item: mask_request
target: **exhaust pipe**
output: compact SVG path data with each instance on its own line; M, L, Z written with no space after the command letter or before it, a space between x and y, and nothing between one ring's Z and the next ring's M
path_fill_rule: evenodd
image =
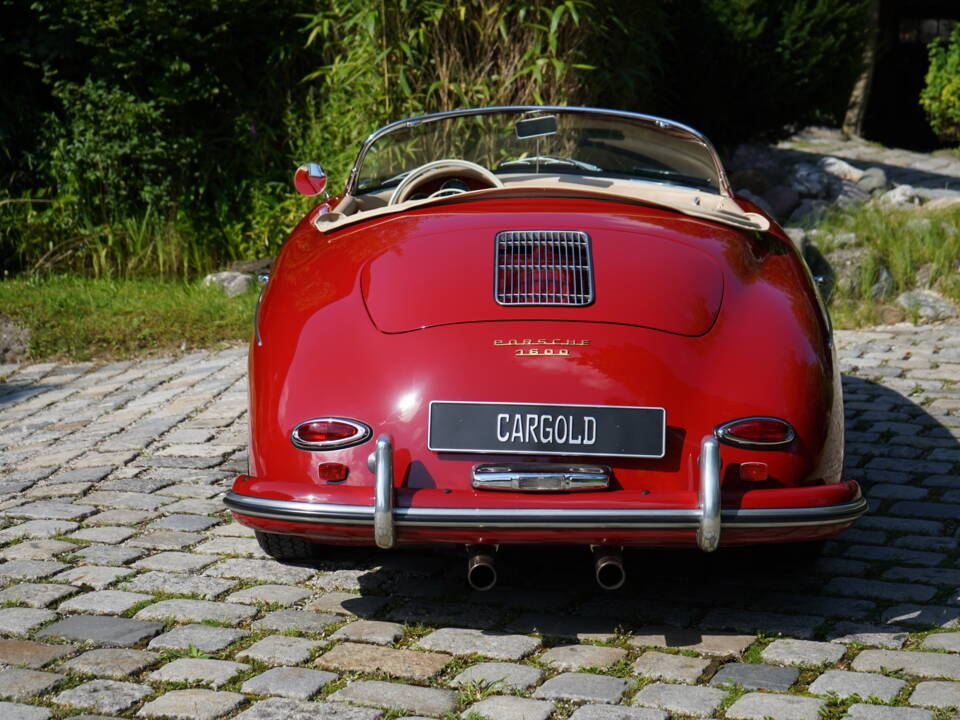
M467 579L470 586L476 591L488 591L494 587L498 578L495 566L495 547L487 545L468 545L467 550L468 555L467 570Z
M609 546L592 546L594 560L596 581L601 588L607 590L617 590L625 584L626 575L620 548Z

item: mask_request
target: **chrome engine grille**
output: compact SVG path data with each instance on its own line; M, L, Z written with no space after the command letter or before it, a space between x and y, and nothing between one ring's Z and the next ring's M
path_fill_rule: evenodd
M592 255L589 235L581 231L503 231L496 235L495 301L502 305L549 305L582 306L589 305L594 299Z

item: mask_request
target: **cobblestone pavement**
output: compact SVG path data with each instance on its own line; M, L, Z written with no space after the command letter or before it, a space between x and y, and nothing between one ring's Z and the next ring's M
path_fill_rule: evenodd
M497 720L663 720L669 717L902 720L949 718L960 701L960 554L957 531L960 508L960 325L837 333L845 376L849 474L868 486L872 512L813 562L761 549L717 552L635 550L627 554L629 581L623 590L606 594L594 588L588 552L582 548L501 549L502 583L485 595L466 589L462 550L385 551L331 548L315 567L283 565L264 558L250 532L230 520L218 499L245 464L245 360L240 349L101 366L47 364L0 368L0 515L0 706L5 720L43 720L78 715L260 720L363 720L407 716L452 717L473 712Z
M930 190L960 190L960 157L944 153L935 155L910 151L899 148L888 148L856 138L844 139L839 130L811 127L776 145L774 150L778 155L791 157L793 162L816 162L819 157L826 156L839 157L862 169L871 166L878 166L883 168L889 180L897 184L905 184Z

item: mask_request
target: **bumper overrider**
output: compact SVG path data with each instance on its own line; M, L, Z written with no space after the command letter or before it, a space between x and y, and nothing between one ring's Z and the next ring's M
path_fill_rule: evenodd
M867 500L861 496L850 502L825 506L781 508L721 508L719 443L713 435L705 436L701 442L699 502L697 508L684 509L622 508L460 508L394 507L392 440L388 434L378 437L370 465L376 474L373 506L302 502L256 497L229 491L224 499L225 506L238 515L294 523L372 527L376 546L387 549L396 546L398 528L451 528L469 530L537 530L696 530L697 547L709 553L718 547L723 529L764 529L848 525L867 512Z

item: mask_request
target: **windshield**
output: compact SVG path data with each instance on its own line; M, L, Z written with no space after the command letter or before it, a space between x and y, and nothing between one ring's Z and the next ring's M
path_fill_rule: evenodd
M362 151L351 177L352 192L366 193L396 186L408 172L426 163L451 158L472 161L498 174L559 174L596 175L690 187L716 194L725 191L719 164L710 143L687 127L650 117L605 111L526 107L447 113L396 123L374 134Z

